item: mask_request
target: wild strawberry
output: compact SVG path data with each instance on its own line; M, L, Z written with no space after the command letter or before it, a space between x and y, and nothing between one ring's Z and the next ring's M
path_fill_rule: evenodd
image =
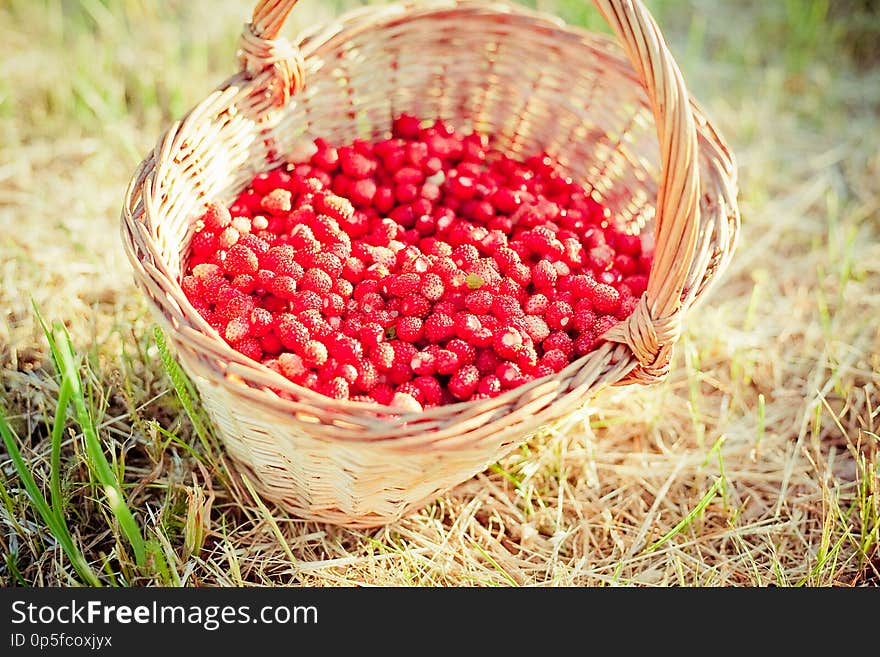
M451 257L454 263L461 268L465 268L473 265L479 258L479 251L471 244L461 244L454 249Z
M227 251L223 266L226 273L232 276L243 274L252 275L256 273L259 267L259 262L255 253L250 249L237 243Z
M225 330L225 337L228 342L232 344L236 344L249 337L251 328L248 319L244 317L234 317L229 322Z
M191 247L194 254L198 256L211 256L219 249L219 240L216 234L212 231L207 230L203 230L196 233L193 237Z
M319 367L325 363L328 357L327 349L324 344L316 340L310 340L305 344L301 354L304 362L308 365L314 367Z
M296 298L298 285L295 279L289 276L277 276L272 278L267 288L272 294L281 299L292 300Z
M478 332L482 327L480 322L476 315L466 312L459 312L454 316L455 330L455 334L465 342L471 343Z
M418 388L421 393L425 406L434 406L440 403L442 396L442 388L440 382L432 376L418 376L413 379L412 384Z
M494 298L491 312L502 322L508 322L514 318L523 316L524 312L518 301L513 297L505 295L498 295Z
M410 365L414 373L418 375L433 375L436 371L436 359L434 354L430 351L424 350L413 355L410 361Z
M299 382L302 376L309 370L300 356L292 353L287 352L279 355L277 360L281 373L287 378L294 382Z
M423 404L424 398L422 390L412 381L408 380L398 385L395 391L395 394L400 394L407 395L416 400L419 404Z
M256 305L255 300L250 296L239 292L230 287L228 295L218 298L216 312L224 319L228 321L237 318L242 318L247 319Z
M291 245L281 245L270 248L262 258L262 267L279 275L286 275L298 280L303 276L303 269L296 259L296 251Z
M641 296L647 288L648 279L646 275L634 275L624 278L623 283L629 287L633 296L636 297L641 297Z
M342 275L345 279L354 284L359 283L363 278L366 267L362 261L357 258L349 257L344 264Z
M369 393L370 397L377 403L385 405L389 405L394 395L394 390L388 384L379 384Z
M367 178L353 181L347 186L346 195L355 206L361 208L369 207L372 203L377 193L377 186L374 180Z
M388 293L393 296L402 297L414 293L419 289L421 282L419 275L414 273L404 273L391 278L387 285Z
M486 375L495 371L498 366L502 362L493 350L484 348L479 350L477 353L474 363L482 375Z
M549 367L556 373L568 365L568 358L564 352L558 349L552 349L545 352L541 359L541 364Z
M307 328L294 316L289 314L284 314L278 319L275 330L284 347L296 352L303 352L307 343L309 342L310 336Z
M520 256L513 249L506 247L502 247L495 252L494 257L499 269L503 273L508 273L516 265L521 264Z
M420 340L424 334L423 321L417 317L410 316L406 316L398 319L396 327L397 331L397 338L411 343Z
M390 370L394 363L394 357L395 355L393 347L387 342L382 342L375 345L370 352L370 359L379 371L386 371Z
M516 329L512 327L508 327L495 334L493 341L493 347L495 351L501 358L510 359L516 359L518 350L523 344L522 334Z
M565 331L556 331L551 333L548 337L544 339L541 345L544 351L557 350L562 351L566 358L570 358L574 350L572 338Z
M483 289L479 289L468 293L465 297L464 303L468 310L478 315L488 313L492 307L494 300L494 296L489 290Z
M526 378L517 364L509 362L502 362L496 369L495 374L500 382L502 388L510 389L518 386L525 382Z
M492 344L494 336L491 330L487 326L482 326L472 333L468 339L469 343L476 347L481 348L490 347Z
M618 320L623 320L630 316L635 309L639 302L639 299L632 297L627 297L620 306L614 315Z
M323 270L317 268L313 268L306 271L303 277L299 283L299 288L304 291L310 290L320 295L326 295L332 289L333 283L331 276Z
M403 139L414 139L419 136L421 128L421 120L409 114L403 114L392 121L392 132L394 136Z
M337 149L331 146L321 139L315 141L317 149L311 158L311 163L316 167L330 173L334 172L338 168L339 158Z
M330 217L339 222L345 222L351 219L354 214L354 209L350 201L342 197L332 194L324 193L316 196L314 200L315 208L317 211Z
M349 177L356 180L366 178L372 174L376 167L376 162L371 160L362 154L356 152L349 148L339 149L340 163L343 172Z
M399 392L395 392L389 403L392 406L410 412L420 412L423 410L423 406L413 397L407 393Z
M202 218L207 230L217 232L221 231L231 224L232 218L230 213L226 206L218 202L210 202L207 206Z
M573 311L570 305L563 301L554 301L549 304L544 316L547 323L551 328L558 329L564 329L568 328L572 321L573 317Z
M435 356L435 364L437 372L440 374L448 375L454 373L462 365L461 360L457 353L446 349L439 349Z
M336 335L329 343L329 351L332 356L342 362L354 363L360 360L363 354L363 349L361 343L357 340L349 336L343 335Z
M464 365L453 374L448 385L450 391L458 400L466 400L473 394L479 384L480 378L477 368L473 365Z
M596 340L592 332L585 332L578 335L573 344L574 353L578 356L583 356L590 352L595 348Z
M545 260L540 260L532 269L532 281L537 289L553 288L556 284L557 280L557 273L552 264Z
M297 293L290 301L291 310L298 313L308 310L323 310L323 300L319 294L312 290L304 290Z
M230 225L219 233L218 242L221 249L229 249L236 244L240 236L240 232L235 228Z
M477 393L491 397L497 396L501 392L502 388L500 380L495 374L489 374L481 378L477 387Z
M399 311L401 315L417 317L423 320L431 311L431 303L421 295L417 294L411 294L401 299Z
M292 195L289 190L278 188L263 197L260 203L261 208L267 212L274 214L280 214L289 212L292 208Z
M424 323L424 331L425 339L433 343L438 343L452 338L455 334L455 324L453 319L447 314L435 312L428 316Z
M249 318L250 330L251 335L258 337L262 337L266 335L272 330L273 324L273 317L271 313L263 308L256 308L251 311Z
M474 346L464 340L458 338L454 338L448 342L445 348L457 355L461 364L466 365L473 363L475 359L476 353Z
M549 306L549 300L543 293L536 293L527 299L523 307L526 314L533 315L543 315Z
M620 305L621 301L619 292L613 286L601 283L591 289L590 298L597 311L604 314L608 314L616 312Z
M365 359L361 359L356 363L357 373L357 377L355 383L363 392L370 392L375 388L379 381L379 377L377 369L372 361Z
M342 377L334 377L322 390L321 392L329 397L339 400L348 399L350 390L348 381Z
M430 301L437 301L443 297L445 290L442 280L437 274L431 273L425 273L421 280L420 287L420 292L423 297Z
M235 348L239 353L252 359L258 361L263 357L263 350L260 341L252 337L247 337L235 344Z
M540 342L550 335L550 330L546 322L540 316L534 315L528 315L522 318L524 330L533 341Z

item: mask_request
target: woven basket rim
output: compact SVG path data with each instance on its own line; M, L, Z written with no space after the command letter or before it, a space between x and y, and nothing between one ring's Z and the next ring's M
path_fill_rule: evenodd
M492 399L455 402L416 413L387 406L344 400L332 400L344 423L346 419L392 415L381 434L365 431L333 439L355 442L391 442L429 444L447 443L448 439L432 440L429 434L417 441L410 435L412 427L436 418L461 416L488 403L499 405L528 396L531 392L553 384L561 388L572 374L592 364L598 372L595 378L610 377L610 381L596 387L588 386L584 402L602 386L646 382L626 379L640 365L631 348L620 342L603 342L598 348L572 362L563 370L511 389ZM431 0L414 3L363 7L349 12L328 24L303 31L294 43L301 47L305 62L325 49L332 49L336 40L350 39L351 33L341 28L352 16L372 14L375 21L362 30L405 24L427 14L448 12L493 13L557 34L594 50L599 50L622 71L626 71L630 83L639 84L639 79L619 44L607 35L567 24L553 15L499 2ZM278 373L233 349L217 331L202 320L200 331L214 355L226 363L225 371L218 369L220 383L248 398L248 402L289 414L292 420L298 420L297 402L286 399L267 389L269 385L304 400L330 400L322 394L291 382ZM131 180L126 196L126 201L163 162L160 147L171 130L217 102L218 97L230 88L259 90L260 80L239 71L225 80L207 97L197 104L160 136L156 149L142 161ZM715 153L699 155L701 167L715 167L727 175L729 185L735 189L736 166L733 156L720 134L715 130L698 103L689 96L689 106L695 117L701 147L713 139ZM690 288L683 292L681 315L686 317L694 303L718 277L732 255L738 233L739 214L735 204L728 210L729 240L711 272L705 270L698 289ZM188 318L201 318L180 287L179 276L156 270L173 283L176 303ZM143 203L143 218L131 217L147 239L152 239L147 226L155 226L150 203ZM152 302L151 308L165 331L172 334L181 330ZM132 263L140 260L126 234L126 250ZM249 382L239 373L267 381L265 387ZM122 224L124 233L131 229L124 210ZM413 13L413 7L419 7L419 14ZM167 268L166 262L155 263Z

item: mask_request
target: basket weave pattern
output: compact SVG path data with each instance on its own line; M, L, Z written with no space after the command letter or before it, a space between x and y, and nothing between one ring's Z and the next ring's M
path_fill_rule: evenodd
M540 428L573 412L603 386L657 381L666 375L683 318L725 267L733 251L739 225L735 165L726 145L687 93L679 71L655 23L637 0L595 0L623 48L605 37L568 27L553 17L510 5L469 0L422 0L412 4L362 8L302 35L293 46L277 34L296 0L262 0L243 33L239 55L241 70L168 130L135 173L127 191L122 214L122 236L135 275L233 459L263 495L301 517L354 526L372 526L393 521L485 468ZM636 230L653 230L656 252L648 289L632 316L609 331L601 347L557 373L488 399L379 418L373 405L331 399L297 385L233 350L190 305L179 285L193 231L192 223L209 200L229 201L258 172L292 159L316 136L338 143L387 136L392 117L404 112L448 121L457 128L487 133L492 147L522 157L544 150ZM293 399L280 398L269 387L286 391Z

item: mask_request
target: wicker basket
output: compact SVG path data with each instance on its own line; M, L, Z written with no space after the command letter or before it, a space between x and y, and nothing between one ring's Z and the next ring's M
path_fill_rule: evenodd
M239 55L242 69L168 130L136 172L127 191L122 214L123 239L134 273L233 459L262 495L301 517L351 526L374 526L393 521L485 468L544 426L572 412L604 385L656 382L666 374L683 317L728 263L739 227L735 165L727 147L689 95L657 25L639 0L595 0L623 48L608 38L565 26L557 18L506 4L456 0L429 0L403 5L364 7L301 36L294 46L278 34L296 0L261 0L243 33ZM576 179L592 186L594 195L639 230L653 230L656 252L648 288L632 316L609 331L602 346L554 375L536 380L491 399L453 404L381 419L372 405L333 400L295 384L232 349L195 311L179 287L194 220L210 199L231 200L257 172L277 165L317 135L339 142L389 135L391 118L403 112L446 120L458 128L491 134L491 145L514 156L546 150ZM280 398L270 387L287 392L294 400Z

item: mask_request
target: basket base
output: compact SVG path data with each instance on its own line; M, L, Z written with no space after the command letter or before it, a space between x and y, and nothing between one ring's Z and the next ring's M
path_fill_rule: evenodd
M338 508L324 508L306 507L291 499L279 498L271 494L261 482L254 470L246 464L234 460L228 462L230 474L234 480L235 485L247 483L260 497L301 520L334 525L351 529L376 529L394 523L428 505L454 486L440 488L418 500L406 503L396 513L385 515L371 512L355 516ZM243 485L244 490L248 485Z

